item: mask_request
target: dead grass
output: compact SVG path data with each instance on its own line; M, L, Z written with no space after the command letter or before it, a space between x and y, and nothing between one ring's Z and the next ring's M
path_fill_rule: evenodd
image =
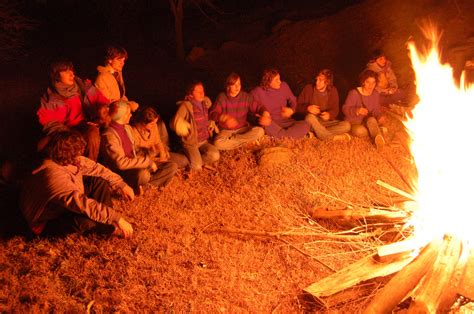
M29 241L20 236L1 242L0 267L0 311L74 311L109 312L166 311L189 312L299 312L318 309L304 300L303 288L341 268L370 253L381 240L376 237L353 241L325 238L323 234L346 229L336 222L313 221L307 213L316 208L343 208L349 204L368 206L393 203L397 195L376 185L378 178L404 190L404 183L385 158L390 158L394 165L407 168L407 157L402 148L388 146L380 154L367 139L353 139L350 143L320 141L312 139L278 142L268 139L257 145L223 153L222 159L215 165L216 171L205 170L188 180L179 174L163 192L149 188L144 195L132 203L117 201L116 207L134 224L135 234L131 240L93 236L85 237L74 235L61 239L36 239ZM259 149L279 144L289 148L293 151L292 162L269 168L258 167L256 157ZM346 308L355 309L363 299L346 304ZM229 229L255 232L230 232Z

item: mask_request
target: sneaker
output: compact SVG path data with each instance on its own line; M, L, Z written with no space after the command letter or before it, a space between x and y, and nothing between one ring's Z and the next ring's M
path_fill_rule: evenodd
M378 134L375 138L374 140L376 148L378 149L376 150L381 150L385 145L385 141L383 136L380 134Z
M339 134L334 136L332 139L334 141L342 141L347 142L351 141L352 138L350 134L348 133L342 133L344 134Z

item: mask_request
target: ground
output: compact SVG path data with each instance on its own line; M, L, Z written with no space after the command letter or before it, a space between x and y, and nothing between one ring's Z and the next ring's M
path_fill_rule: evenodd
M349 142L325 142L312 139L293 141L276 141L268 139L233 152L225 152L213 170L205 170L189 178L180 172L163 191L149 189L133 203L117 200L116 208L133 223L135 233L132 239L72 235L62 239L40 239L19 235L2 238L0 253L0 312L46 311L135 312L139 311L216 312L281 312L328 311L317 306L302 292L305 287L370 253L375 246L391 238L392 234L381 234L356 243L325 239L327 232L347 229L347 224L336 221L327 222L311 219L311 211L318 208L338 209L362 206L398 206L403 198L375 184L378 179L404 190L408 189L404 179L413 177L415 171L401 136L402 125L390 115L386 148L378 152L368 139L353 139ZM227 73L237 69L242 75L246 90L257 84L261 67L276 64L297 94L313 77L316 68L334 67L342 102L348 89L353 86L372 49L382 46L386 51L402 84L413 88L413 78L404 44L410 36L421 37L416 24L427 15L438 21L444 32L443 43L448 47L463 43L473 32L471 20L472 4L468 1L423 1L416 3L405 1L365 1L329 17L299 21L290 19L266 34L252 38L252 43L231 39L215 49L207 49L204 56L191 65L180 65L159 51L137 47L133 48L125 73L130 97L159 108L165 119L172 113L174 100L179 99L186 81L193 76L204 79L209 95L216 96ZM43 53L38 52L37 61L8 67L2 73L3 88L0 97L2 108L7 104L16 109L3 112L1 130L2 153L10 150L20 160L29 161L39 132L34 113L39 97L45 88ZM260 149L279 145L292 149L291 162L267 168L258 164ZM345 312L356 312L365 306L368 294L334 307ZM82 60L83 76L92 76L95 65ZM80 52L86 56L94 55L94 47L85 47ZM24 121L31 128L20 128L18 121ZM2 208L2 217L10 208Z
M403 189L407 188L394 168L410 169L406 151L392 133L387 138L392 143L379 152L367 139L354 139L349 142L325 142L313 139L275 141L268 138L244 148L224 153L214 170L205 170L188 178L180 173L163 191L150 188L134 202L116 201L117 209L131 221L135 229L134 237L129 240L112 237L71 235L63 239L29 239L17 236L4 241L0 258L0 311L36 309L42 311L54 310L107 312L116 311L133 312L145 310L188 312L293 312L319 309L305 299L303 288L366 255L384 240L376 236L356 243L325 239L325 233L343 228L335 222L314 221L310 212L317 208L346 208L348 204L370 206L391 205L401 197L378 186L375 181L380 180ZM291 162L270 166L258 165L259 153L264 147L287 146L291 152ZM264 232L287 233L311 233L306 236L297 235L265 236ZM360 307L361 299L344 305L346 309Z

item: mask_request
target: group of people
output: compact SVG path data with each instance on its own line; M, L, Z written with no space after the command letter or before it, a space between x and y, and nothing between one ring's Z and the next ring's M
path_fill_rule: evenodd
M127 98L122 70L129 54L123 47L112 46L107 49L103 65L97 68L98 74L95 82L78 78L70 61L60 60L52 63L50 70L50 85L41 100L37 114L45 135L39 142L37 148L44 162L24 181L20 198L20 208L32 231L38 235L56 235L74 232L103 232L129 237L134 233L131 224L112 208L112 197L114 190L130 200L143 193L143 188L148 184L161 188L168 184L179 169L198 171L220 159L220 150L231 150L255 141L266 135L277 138L302 138L310 134L322 140L351 140L351 136L370 137L378 148L386 143L379 126L385 122L380 105L400 100L403 96L389 62L382 52L377 52L359 77L360 86L350 91L342 107L345 120L339 120L339 97L337 89L333 84L332 70L324 69L316 74L314 83L306 85L297 98L287 83L281 80L279 71L271 68L264 70L260 85L248 93L242 90L241 76L232 72L225 81L225 90L218 95L214 103L206 96L204 84L199 81L192 82L186 90L184 99L177 102L177 109L169 125L181 140L182 152L171 152L167 127L154 108L142 106Z

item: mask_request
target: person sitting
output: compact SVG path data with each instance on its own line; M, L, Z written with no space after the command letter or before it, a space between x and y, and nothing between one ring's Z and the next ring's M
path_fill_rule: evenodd
M378 76L378 82L376 88L377 91L380 95L380 104L383 105L395 104L399 102L406 102L405 92L399 88L396 76L394 72L391 67L391 63L386 57L383 51L378 49L372 53L372 57L368 63L366 69L374 71Z
M141 149L147 151L149 154L157 163L171 161L177 164L178 168L181 169L186 168L189 164L189 162L185 155L173 152L170 152L168 144L167 145L168 134L163 135L158 128L158 122L161 118L154 109L150 107L146 107L138 111L138 114L132 126L132 130L135 147L139 150Z
M262 107L258 108L256 103L251 95L241 90L241 80L239 75L235 73L231 73L226 80L226 92L219 94L216 101L209 111L209 118L217 123L219 128L219 132L216 136L214 142L214 146L221 150L229 150L237 148L243 144L257 140L264 136L265 132L263 128L255 126L250 126L247 120L248 113L260 116L259 123L268 126L271 122L270 114Z
M220 158L219 150L208 141L214 132L218 130L214 121L208 119L208 111L212 104L209 98L205 96L205 90L202 82L195 81L190 84L186 90L185 100L177 102L178 107L177 111L170 121L171 127L181 139L184 150L190 162L190 166L191 170L202 170L203 165L208 166Z
M380 99L379 93L374 89L377 84L377 73L370 70L364 70L359 76L359 81L361 86L351 90L348 95L342 109L346 120L350 122L352 134L357 137L367 137L369 134L378 149L379 149L385 145L385 141L380 129L379 124L385 124L385 118L381 112Z
M104 66L98 66L97 68L98 74L95 81L95 86L108 98L110 103L120 100L128 101L132 111L132 112L136 111L140 105L137 102L128 100L127 96L125 94L126 90L122 72L125 62L128 58L128 54L125 48L117 46L108 46L104 60Z
M157 187L161 187L165 186L170 182L177 170L177 165L172 162L155 163L149 154L138 154L135 148L133 138L131 127L129 123L132 114L128 102L120 100L110 104L109 113L112 121L102 134L101 147L101 155L105 165L123 177L125 181L134 189L135 194L141 195L143 191L143 186L149 183Z
M62 59L53 62L50 67L50 85L45 93L41 98L41 103L37 113L38 118L40 123L43 127L43 131L46 135L38 144L38 151L42 151L54 132L72 129L78 130L85 138L87 145L85 153L87 157L93 160L97 160L100 144L100 137L99 130L100 118L98 114L104 107L108 106L108 99L87 80L83 81L79 77L75 76L73 64L68 60Z
M297 121L292 118L297 105L296 98L287 83L280 80L280 75L277 69L266 69L263 73L260 86L253 89L251 93L257 103L267 109L270 114L271 122L265 129L266 134L278 138L303 138L310 130L311 126L305 121Z
M339 112L339 97L337 88L332 83L333 75L331 70L327 69L322 69L316 76L315 83L306 85L301 92L297 99L297 113L304 115L307 122L311 125L312 129L318 138L322 140L330 139L337 140L350 139L350 135L346 132L350 132L351 126L348 121L338 121L337 119Z
M82 136L77 131L60 131L53 134L45 149L46 157L43 162L23 183L20 198L20 208L31 230L37 235L44 235L59 236L74 232L87 233L92 232L120 234L127 238L132 235L133 229L129 222L113 209L113 205L111 197L111 189L119 190L128 200L134 200L133 190L123 181L121 177L100 164L82 156L86 144Z

